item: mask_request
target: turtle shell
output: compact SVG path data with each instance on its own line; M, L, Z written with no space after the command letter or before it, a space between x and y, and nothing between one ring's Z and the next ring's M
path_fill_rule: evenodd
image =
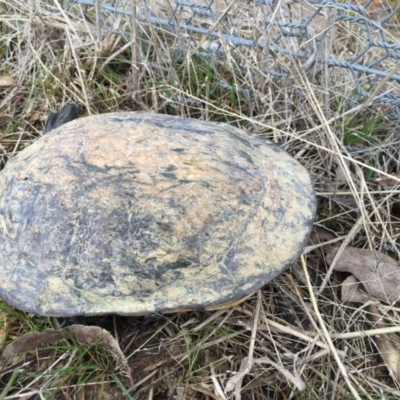
M257 138L229 125L142 112L120 112L78 119L51 131L12 159L0 174L0 297L20 309L46 316L96 315L112 313L123 315L139 315L200 309L214 309L248 296L279 274L300 255L308 239L314 219L316 200L309 174L295 159L271 142Z

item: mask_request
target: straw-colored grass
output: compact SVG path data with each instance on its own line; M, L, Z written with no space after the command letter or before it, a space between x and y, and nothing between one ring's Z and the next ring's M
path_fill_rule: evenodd
M66 341L22 355L9 366L0 360L0 399L244 399L400 399L400 385L389 372L374 342L376 332L366 307L341 301L340 287L345 275L330 271L324 259L330 242L380 250L399 260L399 189L381 189L374 179L397 171L399 167L399 123L388 104L357 97L356 86L373 92L377 88L386 93L399 94L398 83L353 73L343 68L328 68L322 63L312 64L315 58L347 58L365 48L370 38L359 26L344 20L335 22L335 7L325 7L310 23L311 38L284 37L281 30L265 20L302 23L317 7L304 1L292 2L281 0L273 13L269 7L253 1L215 1L211 8L176 6L172 0L118 0L115 6L137 11L131 15L117 14L63 0L1 0L0 8L0 169L13 156L40 136L46 116L69 100L79 104L82 115L125 110L142 110L230 123L280 144L303 164L313 177L318 198L316 232L308 250L296 264L242 304L222 311L166 315L151 323L143 318L109 317L88 319L87 323L103 326L113 334L128 362L123 368L106 352L96 345L85 346ZM2 346L27 332L40 332L58 325L55 320L38 318L13 309L1 302ZM178 23L265 43L299 52L314 47L312 58L304 59L255 47L237 46L217 37L176 28ZM399 326L399 308L382 304L388 329ZM385 52L374 46L358 62L371 63ZM374 2L373 12L390 12L396 1ZM391 26L385 30L387 42L400 44L398 28ZM147 23L150 17L171 19L171 27ZM389 58L382 63L385 69L390 72L397 64ZM280 72L279 78L270 71Z

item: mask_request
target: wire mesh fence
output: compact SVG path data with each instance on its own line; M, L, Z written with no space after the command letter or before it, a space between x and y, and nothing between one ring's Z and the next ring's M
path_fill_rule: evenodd
M318 0L278 1L272 0L226 1L216 0L193 2L185 0L154 0L148 1L132 0L125 3L121 0L100 3L87 0L74 0L87 13L97 8L97 22L110 33L130 36L133 15L142 26L151 26L150 30L142 28L139 33L168 35L173 41L180 58L196 55L213 59L221 55L234 59L234 53L256 51L262 55L257 66L268 79L285 79L292 73L293 62L299 72L304 72L316 78L328 72L333 90L337 87L350 85L353 91L348 97L347 107L366 100L383 103L392 110L391 117L400 118L400 75L397 71L400 54L400 42L394 33L400 21L400 5L390 6L390 1L385 5L377 0L368 0L361 4L354 1ZM241 91L250 95L257 86L242 86L221 80L217 85L227 90ZM132 6L137 8L132 15Z

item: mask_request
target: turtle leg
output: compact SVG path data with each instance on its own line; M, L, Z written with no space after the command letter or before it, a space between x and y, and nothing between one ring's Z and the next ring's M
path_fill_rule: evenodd
M151 314L149 315L144 317L144 319L140 322L138 324L138 328L140 331L145 330L146 330L152 325L156 322L163 318L163 315L159 314Z
M77 105L74 103L67 103L61 108L59 112L55 113L51 113L48 117L44 127L43 134L46 134L52 130L68 122L78 118L79 114Z

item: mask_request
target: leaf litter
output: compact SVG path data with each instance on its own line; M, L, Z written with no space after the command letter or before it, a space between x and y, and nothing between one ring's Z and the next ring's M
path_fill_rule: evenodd
M48 344L54 344L63 339L67 339L72 337L76 339L79 344L84 345L98 343L106 351L114 355L120 364L124 364L126 359L117 342L111 334L106 330L100 327L79 325L75 324L59 330L49 329L43 332L32 332L21 336L5 347L3 352L3 356L9 364L13 359L26 352L34 350L39 347Z
M385 321L386 317L384 313L380 312L376 305L381 301L393 305L398 302L400 294L400 267L398 263L388 256L380 252L374 250L360 249L352 247L347 247L342 252L339 257L335 260L340 248L336 248L330 251L327 256L327 261L331 266L335 261L334 270L342 272L348 272L352 274L341 284L342 292L341 298L343 302L351 302L360 303L367 306L371 321L376 329L380 329L384 332L390 325ZM374 336L374 342L382 357L393 379L400 383L400 337L396 334L391 332L387 332Z

